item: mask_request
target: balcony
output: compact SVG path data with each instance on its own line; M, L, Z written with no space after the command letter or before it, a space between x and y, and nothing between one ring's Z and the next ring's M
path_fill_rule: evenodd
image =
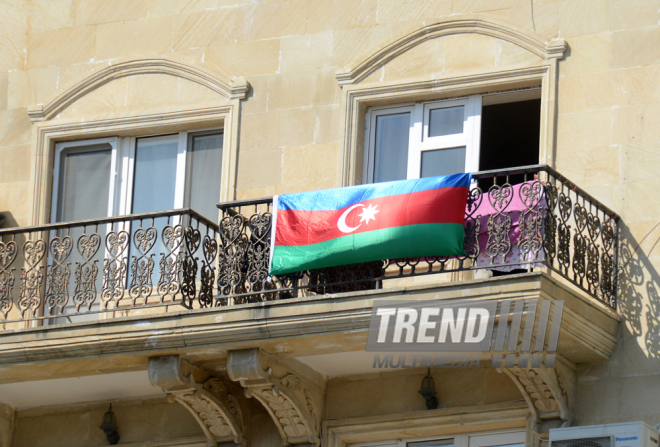
M532 166L523 168L474 173L465 214L465 255L458 257L431 257L387 260L306 271L279 277L268 276L268 256L270 245L272 199L233 202L219 205L223 215L220 224L219 271L215 301L221 305L268 301L301 296L388 288L388 284L419 284L421 280L405 281L410 278L433 275L432 282L447 282L483 276L483 270L497 276L533 271L545 271L561 278L612 309L616 308L616 275L617 215L553 169L546 166Z
M590 299L616 309L617 235L617 215L551 168L544 166L475 173L465 213L465 255L453 258L443 257L396 259L299 272L279 277L268 276L272 199L230 202L218 205L223 215L218 226L190 210L178 210L85 221L0 230L0 324L5 329L81 322L131 316L141 316L201 308L234 306L332 294L380 289L384 291L401 286L448 283L528 272L542 272L585 293Z

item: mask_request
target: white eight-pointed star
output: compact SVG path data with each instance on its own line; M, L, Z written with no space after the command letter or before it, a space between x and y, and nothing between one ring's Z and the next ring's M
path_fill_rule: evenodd
M375 220L375 214L379 213L380 211L376 209L378 205L372 206L374 205L369 204L368 208L363 208L362 212L358 215L361 217L360 223L364 222L368 224L370 220Z

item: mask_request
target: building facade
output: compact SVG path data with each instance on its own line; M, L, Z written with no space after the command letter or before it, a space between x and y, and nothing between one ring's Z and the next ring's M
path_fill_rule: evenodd
M640 421L652 426L660 423L660 279L658 275L660 131L660 0L0 0L0 253L0 447L133 445L137 446L394 446L546 446L552 429ZM465 215L465 256L387 260L312 270L274 277L268 275L274 195L458 173L474 172ZM368 349L373 309L392 300L450 306L459 302L494 310L487 346L479 350L410 347L379 352Z

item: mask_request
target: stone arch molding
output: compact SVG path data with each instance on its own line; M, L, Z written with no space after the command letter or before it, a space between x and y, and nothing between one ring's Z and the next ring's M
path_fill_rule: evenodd
M129 76L148 74L163 74L179 77L201 85L229 100L240 100L245 98L249 87L247 81L241 78L231 79L223 74L196 67L196 66L174 60L153 58L147 59L131 60L110 65L100 70L56 96L45 104L39 104L28 108L28 115L33 122L49 120L70 105L96 89L114 80Z
M336 78L340 86L358 83L378 68L416 46L431 39L452 35L474 33L492 37L517 45L544 60L559 59L563 56L566 46L563 39L546 40L536 33L520 29L505 22L489 18L469 16L455 16L455 17L428 25L407 34L384 47L371 51L368 56L357 60L346 68L341 69L336 72Z

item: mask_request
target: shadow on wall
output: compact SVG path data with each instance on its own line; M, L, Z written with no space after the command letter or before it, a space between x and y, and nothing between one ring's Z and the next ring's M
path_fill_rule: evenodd
M641 347L645 349L648 358L660 359L660 276L649 258L656 247L660 246L660 221L639 242L633 237L629 228L624 224L620 222L620 240L618 286L618 312L623 318L622 322L637 340Z
M578 365L578 382L576 402L576 425L586 425L641 421L654 425L660 422L660 410L655 399L650 399L648 395L657 389L660 378L660 276L654 264L660 265L660 222L642 222L647 230L639 231L636 227L633 232L644 235L638 240L634 238L630 227L619 221L619 263L617 299L617 311L621 317L616 348L607 362Z
M11 212L7 211L0 211L0 229L3 229L17 227L19 226L17 221L14 217Z

